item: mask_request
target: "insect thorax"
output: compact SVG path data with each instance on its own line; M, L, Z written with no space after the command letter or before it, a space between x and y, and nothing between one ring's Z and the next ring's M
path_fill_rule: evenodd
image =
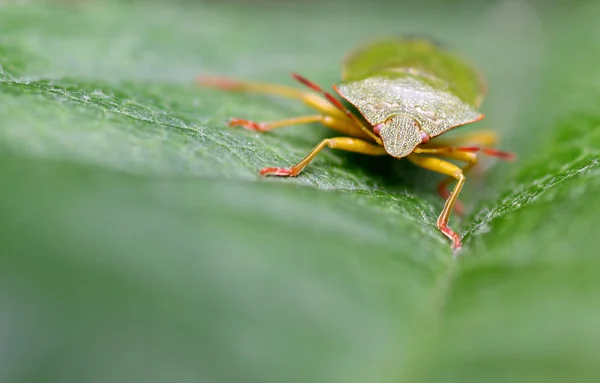
M394 157L403 157L411 153L422 141L421 131L426 132L428 136L433 137L443 133L451 128L473 122L480 119L484 116L473 106L444 88L443 82L432 83L420 77L408 75L367 77L362 80L343 83L338 86L339 93L359 110L366 120L374 126L379 124L381 128L380 132L386 151Z

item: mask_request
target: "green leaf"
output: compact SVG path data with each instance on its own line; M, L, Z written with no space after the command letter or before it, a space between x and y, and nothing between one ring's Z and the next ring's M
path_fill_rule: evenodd
M309 2L6 2L0 3L0 218L2 251L0 265L0 381L7 382L499 382L593 382L600 377L597 351L600 346L600 240L596 227L600 211L600 75L597 67L600 7L595 2L480 2L475 0L447 3ZM456 260L434 224L444 202L434 193L437 176L390 158L371 158L326 150L296 179L258 179L260 167L292 165L330 132L318 126L296 126L265 134L224 127L226 119L233 116L263 121L304 114L307 108L288 100L195 88L193 81L197 74L213 74L290 84L289 72L298 72L324 86L338 81L341 59L355 46L378 36L405 34L427 34L462 52L488 76L491 90L483 109L487 125L503 135L502 148L518 152L518 163L486 161L487 173L470 175L461 198L469 209L465 218L451 218L451 226L464 235L465 249Z

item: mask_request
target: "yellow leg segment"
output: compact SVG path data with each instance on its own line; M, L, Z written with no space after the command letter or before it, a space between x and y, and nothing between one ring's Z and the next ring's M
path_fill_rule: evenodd
M492 145L496 140L496 136L494 132L488 131L483 131L460 137L456 139L450 139L443 142L452 146L447 146L443 147L428 143L420 146L414 150L415 153L426 154L430 154L466 162L468 164L462 168L463 174L469 171L476 165L478 158L476 153L481 153L488 156L495 157L508 161L516 160L516 154L503 151L488 147L488 145ZM442 197L446 199L449 195L447 190L447 186L454 178L447 178L438 185L438 191ZM459 214L462 214L463 210L462 204L458 200L454 210ZM459 144L468 143L474 143L481 144L478 146L459 146ZM440 146L440 141L436 144Z
M437 221L437 226L441 232L449 238L453 243L453 249L458 250L461 246L460 236L447 226L450 214L457 200L459 194L465 182L465 177L462 171L458 166L438 158L422 156L418 154L410 154L407 158L416 165L427 169L433 171L447 175L457 180L457 182L454 188L446 200L442 211Z
M318 115L311 115L309 116L304 116L296 117L274 121L268 122L259 123L252 121L243 119L233 118L229 121L229 126L241 126L247 129L261 132L265 132L271 130L282 127L300 124L305 124L318 122L322 122L324 116Z
M247 129L262 132L264 132L282 127L300 124L314 123L318 122L331 129L350 136L355 135L358 133L355 126L345 120L341 120L327 115L311 115L309 116L303 116L262 123L241 119L231 119L229 122L229 126L241 126Z
M491 147L496 145L499 139L497 132L490 130L481 130L479 131L466 133L452 138L433 138L430 142L420 145L421 148L430 148L447 147L468 145L472 145L486 147Z
M458 151L451 147L423 149L420 147L415 149L414 153L423 154L430 154L465 162L468 164L461 168L464 175L473 168L477 164L478 158L477 154L472 152L466 152ZM447 177L439 183L437 188L438 192L442 198L447 199L450 194L447 188L449 183L456 179L453 177ZM458 215L462 215L464 211L464 205L457 199L454 209Z
M363 140L349 137L336 137L323 140L304 158L298 163L290 168L286 168L268 167L261 170L259 175L267 175L292 177L298 175L314 158L320 151L326 147L370 155L377 156L382 155L386 155L387 153L383 147Z
M466 162L467 164L461 168L463 175L467 173L476 165L478 161L478 157L476 153L464 152L457 152L455 151L438 155L447 158L454 159L460 161ZM454 177L447 177L438 184L438 192L444 199L448 198L450 194L448 190L448 186L453 180L454 182ZM458 199L455 206L455 210L458 214L462 215L464 211L463 205Z
M202 76L196 79L197 84L201 86L217 88L223 90L256 93L285 97L300 100L310 107L318 111L322 114L330 117L338 121L334 126L339 126L343 121L345 126L343 132L352 136L367 139L373 139L372 134L365 132L361 126L357 126L346 114L333 105L325 98L313 93L302 91L292 87L275 84L245 81L220 77ZM243 125L251 129L263 131L255 127L262 124L245 120L234 119L234 121L242 122L233 125ZM295 118L271 123L269 124L276 124L278 128L281 126L297 124L306 122L294 122ZM331 128L333 124L325 125ZM315 122L311 120L308 122Z

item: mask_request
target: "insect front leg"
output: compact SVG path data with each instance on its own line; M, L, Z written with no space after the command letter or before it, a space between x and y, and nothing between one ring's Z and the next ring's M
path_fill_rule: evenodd
M464 175L477 164L478 158L476 153L456 151L452 148L446 147L444 148L436 148L426 149L416 148L414 152L420 154L430 154L452 159L468 163L461 169ZM453 177L448 177L439 182L437 189L438 193L445 200L450 196L450 192L447 187L449 183L456 179ZM456 200L454 210L458 215L462 215L464 212L464 206L460 200Z
M314 123L317 122L331 129L350 136L358 136L363 138L365 137L359 135L360 132L356 130L355 126L346 121L327 115L312 115L308 116L303 116L263 123L259 123L251 121L239 119L234 119L230 120L229 125L232 126L240 125L248 129L263 132L286 126L298 124Z
M360 139L348 137L337 137L333 138L329 138L322 141L304 158L298 163L290 168L269 167L265 168L260 171L261 176L267 175L291 177L296 176L309 164L320 151L326 147L364 154L377 156L382 155L387 155L387 153L383 147Z
M461 161L468 163L461 168L463 174L465 174L471 170L478 162L478 158L476 153L462 152L452 152L448 153L440 154L440 156ZM452 177L447 177L438 183L437 189L438 193L443 199L447 199L450 195L450 191L448 189L448 185L456 179ZM461 201L457 199L454 209L458 215L463 215L465 210L463 205Z
M447 175L457 180L456 185L446 200L442 211L437 220L437 226L440 231L453 242L453 249L456 251L462 247L460 236L448 227L448 220L451 213L466 179L461 168L451 163L438 158L422 156L414 153L407 156L408 160L420 167L433 171Z
M452 159L468 163L463 167L461 168L464 174L473 169L478 161L477 151L487 155L498 157L505 160L512 160L516 157L513 153L505 152L490 148L484 148L472 146L466 147L431 147L427 145L423 145L420 147L415 149L414 153L421 154L430 154ZM450 182L454 181L454 177L447 177L438 184L438 192L442 198L447 199L450 194L447 187ZM464 211L464 208L461 202L457 200L455 207L457 214L462 215ZM458 140L455 142L462 142L462 140Z
M245 81L221 77L207 76L201 76L196 79L197 84L201 86L216 88L228 91L232 91L264 94L269 95L296 99L303 102L308 106L318 111L319 115L304 116L269 122L257 122L239 118L231 119L229 123L230 126L242 126L248 129L262 132L285 126L315 122L322 122L323 116L334 119L335 123L323 123L328 127L348 135L365 139L372 139L371 135L365 132L341 110L329 100L324 97L310 92L302 91L292 87L275 84Z
M319 122L322 122L324 116L320 115L310 115L308 116L304 116L296 117L274 121L261 123L249 120L244 119L234 118L230 119L228 125L231 127L236 126L240 126L253 131L264 132L278 128L286 126Z

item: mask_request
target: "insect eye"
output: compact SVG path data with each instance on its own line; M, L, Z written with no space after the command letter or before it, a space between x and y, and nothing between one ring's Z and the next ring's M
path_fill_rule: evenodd
M378 135L380 135L380 132L382 128L384 125L384 123L380 123L373 126L373 132Z

